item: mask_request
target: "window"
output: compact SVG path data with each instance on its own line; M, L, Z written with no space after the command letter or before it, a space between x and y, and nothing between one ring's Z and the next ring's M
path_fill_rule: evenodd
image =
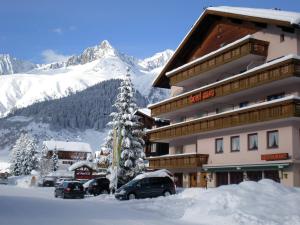
M285 94L286 93L278 93L280 94L276 94L267 96L267 101L271 101L276 99L283 98Z
M219 139L215 139L215 153L223 153L223 138L217 138Z
M232 137L231 138L231 152L236 152L240 151L240 140L239 136L234 136Z
M257 133L253 133L255 134L248 134L248 150L257 150L258 148L258 137Z
M285 36L286 35L282 34L280 36L280 42L283 42L285 40Z
M268 131L267 134L267 147L270 148L278 148L279 144L279 134L277 130L275 131Z
M239 103L239 107L242 108L248 106L249 103L250 102L247 101Z
M182 154L183 152L183 146L176 146L175 149L175 154Z

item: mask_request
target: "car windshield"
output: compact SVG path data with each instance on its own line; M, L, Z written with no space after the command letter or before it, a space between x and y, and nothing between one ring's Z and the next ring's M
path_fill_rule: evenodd
M131 181L125 184L124 186L133 186L139 182L139 180L131 180Z

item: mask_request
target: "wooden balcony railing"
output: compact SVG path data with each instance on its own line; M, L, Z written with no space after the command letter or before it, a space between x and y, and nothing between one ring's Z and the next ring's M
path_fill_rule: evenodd
M190 121L180 123L171 125L156 129L151 130L148 132L150 136L150 141L155 141L172 139L181 137L186 136L193 135L204 132L227 128L251 124L255 123L287 118L292 117L300 117L300 100L292 99L285 100L268 104L264 104L256 107L247 108L236 111L226 113L206 118L201 118Z
M179 155L165 156L151 158L148 158L149 162L149 167L153 169L164 169L162 168L169 169L174 169L181 168L179 169L188 168L193 168L200 167L204 164L207 164L208 156L209 155L202 154L198 154L194 153L196 154L192 154L182 155L184 154Z
M244 75L232 78L216 84L212 84L211 86L197 90L178 96L167 101L150 106L152 116L159 116L163 114L169 113L187 107L194 105L201 102L208 101L213 98L221 97L243 91L250 88L254 88L264 84L283 79L293 76L300 76L300 59L289 59L274 65L271 65L255 71L247 73Z
M198 63L192 65L171 75L170 76L170 84L175 85L182 81L187 80L195 76L202 75L200 74L213 69L224 64L234 61L237 59L250 54L262 56L267 56L268 47L269 43L265 41L259 40L253 38L249 38L227 49L216 54L206 58L205 60Z

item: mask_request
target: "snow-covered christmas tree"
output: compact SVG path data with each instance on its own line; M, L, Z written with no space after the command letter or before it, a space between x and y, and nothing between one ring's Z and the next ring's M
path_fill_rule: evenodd
M25 138L23 132L17 140L11 151L10 156L10 170L13 175L18 176L22 174L22 168L21 155L23 150L25 146Z
M58 169L58 156L56 148L55 148L53 152L51 157L52 161L53 171L57 171Z
M36 169L38 165L37 154L37 147L34 140L26 134L25 135L25 143L26 147L23 149L22 154L22 174L24 175L28 175L30 174L32 170Z
M17 176L22 175L28 175L32 172L31 171L37 168L36 146L34 141L28 134L24 133L22 133L19 138L16 142L11 152L10 159L11 165L11 169L10 167L12 174L13 174Z
M48 150L46 146L44 145L43 144L41 153L39 157L39 168L40 174L42 177L45 176L51 172L52 172L53 167L52 164L52 158L51 160L48 156Z
M112 121L108 124L111 128L105 143L102 147L102 150L110 152L109 160L111 164L114 156L114 161L118 161L118 172L117 174L118 182L125 183L134 177L144 169L144 165L143 160L145 156L144 151L144 139L143 141L144 132L138 116L134 114L138 108L135 102L134 94L135 92L129 73L128 71L125 79L121 83L116 101L114 105L116 112L111 113ZM114 154L113 151L118 151L118 154ZM110 168L111 173L113 173L112 168Z

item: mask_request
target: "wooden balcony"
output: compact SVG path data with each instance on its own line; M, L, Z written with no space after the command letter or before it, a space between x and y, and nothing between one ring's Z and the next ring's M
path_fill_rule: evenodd
M150 107L152 116L155 117L170 113L183 108L187 110L189 106L193 106L202 102L208 101L213 98L222 97L266 84L283 79L294 76L300 76L300 60L291 58L276 64L268 66L258 70L247 72L240 76L233 77L222 82L222 81L215 83L203 88L199 88L191 92L177 96L161 103L158 103Z
M267 56L268 47L269 43L265 41L259 40L253 38L249 38L234 45L217 52L217 53L205 58L204 60L200 60L196 61L190 65L183 68L179 70L175 70L174 72L170 71L167 75L170 79L170 84L176 86L180 86L180 82L190 79L196 76L201 76L201 74L214 69L223 65L234 61L242 57L249 55Z
M198 154L194 153L196 154L185 154L187 155L182 154L169 156L168 155L159 157L153 157L148 158L149 162L149 167L152 169L174 169L195 168L200 167L204 164L207 164L208 156L209 155L202 154Z
M300 101L296 99L286 99L286 100L271 102L268 104L262 104L255 107L251 107L235 111L218 114L208 117L201 118L189 121L171 125L151 130L148 132L150 136L150 141L160 141L165 140L165 141L181 137L195 135L204 132L212 131L222 129L234 127L275 120L288 118L291 117L300 117Z

